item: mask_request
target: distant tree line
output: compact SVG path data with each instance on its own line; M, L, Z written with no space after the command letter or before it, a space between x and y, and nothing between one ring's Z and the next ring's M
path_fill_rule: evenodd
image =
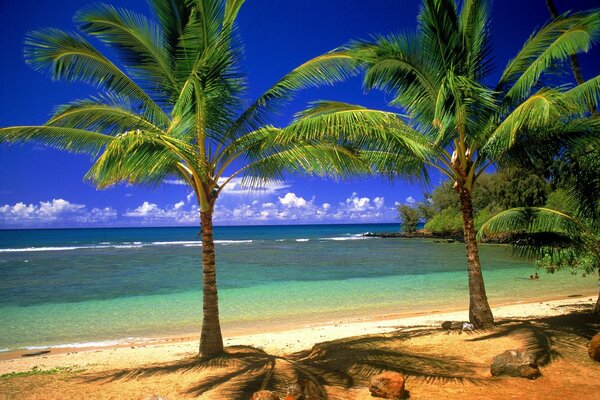
M492 174L484 173L478 178L478 184L473 191L473 207L475 215L475 226L478 230L486 221L499 212L515 207L535 207L547 205L549 201L553 203L560 203L561 191L553 190L554 185L538 175L522 168L514 167L503 169ZM402 232L415 232L420 224L424 224L425 231L441 235L461 235L463 230L463 224L458 195L451 182L445 181L438 186L430 193L425 193L423 201L410 205L404 204L397 206L402 222Z

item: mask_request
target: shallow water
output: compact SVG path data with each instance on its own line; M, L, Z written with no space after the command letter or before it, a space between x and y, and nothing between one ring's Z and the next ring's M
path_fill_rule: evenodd
M18 348L116 340L198 332L201 320L201 248L196 238L197 228L141 228L137 229L96 229L0 231L0 349L5 351ZM369 225L276 226L262 227L218 227L215 232L221 317L224 333L263 326L301 326L313 322L367 315L371 316L468 307L468 293L464 247L461 243L435 243L431 240L362 238L359 234L366 231L395 231L397 225ZM488 296L492 304L592 293L597 289L595 277L584 278L564 273L550 275L543 273L537 282L526 278L535 271L533 265L513 257L508 246L481 245L481 255Z

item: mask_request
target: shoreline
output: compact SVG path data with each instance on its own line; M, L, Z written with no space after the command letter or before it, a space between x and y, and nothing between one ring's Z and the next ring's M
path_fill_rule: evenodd
M400 329L408 329L415 326L439 327L442 321L468 321L468 309L455 309L420 311L409 313L369 316L363 315L348 319L324 321L315 321L307 325L290 324L286 326L263 326L241 332L224 332L224 346L250 346L264 350L270 354L285 355L309 349L315 344L349 337L373 334L388 334ZM0 375L9 373L29 371L33 368L48 369L59 367L91 368L112 369L178 359L185 357L194 357L197 352L199 334L183 334L159 337L137 338L104 346L92 346L50 347L45 350L20 350L0 353ZM499 320L510 318L522 318L557 315L562 313L559 308L572 305L578 307L595 303L597 294L583 294L576 297L542 298L518 302L491 305L495 318ZM50 352L28 357L22 355L46 350Z
M424 316L431 316L464 312L463 320L468 320L468 309L463 305L453 304L448 306L437 307L423 306L412 311L395 312L389 307L383 308L376 314L367 309L361 309L351 312L345 311L325 316L319 315L308 315L304 317L289 319L273 318L275 319L229 324L222 321L223 340L267 332L274 333L304 329L317 328L341 324L372 323L380 321L401 320ZM6 351L0 351L0 361L22 357L25 354L41 352L56 354L103 349L199 340L200 332L200 324L196 330L184 330L174 333L156 333L150 332L128 337L108 337L49 344L33 344ZM514 305L521 305L544 302L581 299L585 298L595 302L599 293L592 291L580 291L574 294L548 295L516 300L509 300L503 299L496 302L489 302L492 310Z

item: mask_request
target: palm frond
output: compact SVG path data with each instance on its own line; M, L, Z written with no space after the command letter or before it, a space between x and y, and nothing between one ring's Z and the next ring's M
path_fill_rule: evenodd
M111 135L131 130L140 129L160 133L167 129L167 127L158 127L141 115L135 113L128 101L114 96L101 98L94 98L87 100L82 100L58 107L53 116L45 125L65 127L100 132Z
M150 119L161 123L168 124L168 117L153 99L115 65L99 52L80 35L68 33L57 29L50 28L30 33L26 41L25 57L27 62L36 70L50 72L52 78L57 80L64 79L68 81L83 81L104 88L109 91L128 98L132 101L138 102Z
M492 71L492 63L490 57L491 50L489 34L489 22L490 6L488 2L484 0L465 0L462 5L459 17L459 27L467 58L464 63L467 76L473 79L480 80L486 77Z
M163 181L166 176L179 173L178 165L182 162L189 167L193 167L194 151L189 145L170 137L140 130L134 130L117 135L110 143L85 176L86 180L93 182L98 188L105 188L121 182L141 184L157 185Z
M169 59L175 59L180 38L189 21L191 9L189 0L149 0L153 12L160 25L163 36L163 42L166 47L166 51L170 54Z
M227 0L225 7L225 11L224 20L223 24L225 29L231 29L243 4L244 4L245 0Z
M147 90L155 95L159 95L166 101L165 94L171 95L177 88L174 71L174 62L168 50L163 33L158 25L143 15L124 9L119 9L107 4L96 4L77 13L75 19L80 29L88 34L98 38L107 45L117 49L122 60L133 77L144 83Z
M185 26L179 38L176 57L177 61L176 74L178 82L182 85L194 72L199 70L198 65L201 58L205 59L219 51L228 51L229 44L229 38L223 38L221 31L223 23L224 13L224 8L221 1L213 0L190 0L190 4L191 10L188 22ZM225 46L217 45L217 43L225 43Z
M231 126L230 136L255 130L268 123L267 115L277 107L282 105L291 100L296 92L302 89L327 85L333 85L357 74L359 70L359 63L353 55L347 50L339 50L330 52L314 58L294 69L254 101Z
M459 23L455 1L451 0L424 0L418 19L417 31L419 32L420 44L425 52L436 56L439 61L437 65L443 70L449 70L458 67L457 61L461 60L464 62L465 58L459 33Z
M279 179L283 177L283 173L300 173L322 177L341 178L371 172L369 166L352 150L334 143L301 141L297 141L291 145L269 144L263 147L263 152L261 156L249 162L245 167L238 171L234 175L242 173L248 178L245 184L251 187L261 184L264 179Z
M515 144L518 134L527 130L535 130L541 128L547 128L552 122L559 121L565 108L563 103L560 102L560 92L552 89L544 89L530 97L516 108L507 116L502 121L490 134L489 138L483 149L490 154L498 155L504 153Z
M505 90L505 102L518 102L529 95L546 69L555 63L565 59L572 54L588 51L592 43L597 39L600 32L600 12L592 12L590 13L578 13L571 15L564 15L551 21L530 37L516 57L509 62L501 77L497 86L497 90Z
M101 133L67 127L47 126L16 126L18 127L0 128L0 142L17 143L23 143L32 141L49 147L74 153L85 153L94 156L98 154L101 150L113 140L113 137Z
M390 35L385 37L376 37L373 44L356 42L351 45L354 56L365 64L367 68L364 79L364 85L367 90L375 88L385 91L392 91L396 97L391 101L393 105L401 106L407 110L415 120L429 125L434 117L434 106L441 79L434 71L435 59L421 49L417 36L411 35Z
M477 235L478 240L495 235L509 235L515 253L519 256L530 259L538 259L545 258L551 263L573 263L578 256L587 252L589 248L585 237L588 233L588 229L574 217L559 211L547 208L515 208L501 212L483 224Z
M597 108L600 104L600 75L576 86L563 94L563 101L570 104L576 105L581 110L581 114L585 114L589 109L590 107Z

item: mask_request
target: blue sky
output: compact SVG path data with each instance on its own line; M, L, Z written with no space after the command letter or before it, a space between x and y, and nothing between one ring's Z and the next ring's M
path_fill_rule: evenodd
M89 156L68 154L31 144L12 146L1 144L0 149L0 228L194 225L198 223L197 210L187 188L171 180L156 188L123 185L100 191L81 179L91 164ZM287 72L307 60L354 39L368 39L371 35L414 30L420 0L260 0L246 2L237 20L245 48L244 68L250 87L249 98L255 98ZM219 198L215 214L215 225L391 222L398 221L395 205L422 199L423 193L431 188L402 181L392 182L376 178L363 178L342 182L290 175L284 182L275 182L262 192L250 193L234 185ZM2 54L0 66L0 126L43 124L52 113L55 106L93 94L95 89L83 84L53 82L45 75L32 70L23 60L23 42L27 32L44 27L56 27L75 31L72 16L91 1L85 0L39 0L31 3L14 0L1 0L0 5L0 43ZM544 0L497 0L493 5L492 37L497 75L533 31L549 18ZM340 100L383 109L390 96L379 92L364 93L358 78L335 87L303 91L296 100L283 110L277 121L282 126L310 101L319 99ZM554 0L560 11L585 9L598 5L596 0ZM598 48L582 58L584 76L588 78L599 74ZM141 0L111 0L111 4L147 13L146 3ZM440 177L433 174L432 184L439 184Z

